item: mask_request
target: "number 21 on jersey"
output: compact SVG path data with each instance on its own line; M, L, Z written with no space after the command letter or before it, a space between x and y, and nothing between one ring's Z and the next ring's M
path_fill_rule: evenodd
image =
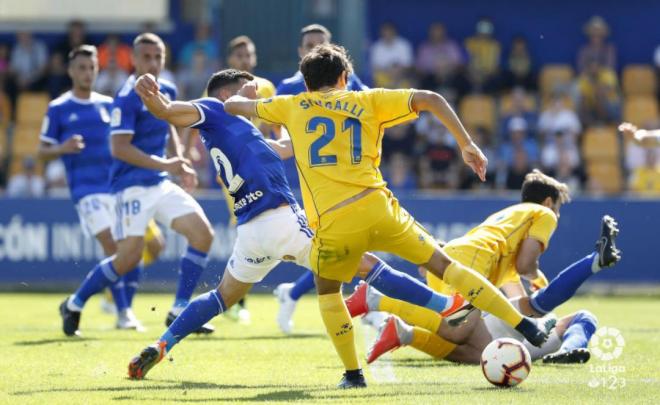
M321 136L310 145L309 152L310 167L333 165L337 165L337 155L330 154L326 155L321 153L321 149L331 143L334 139L336 135L335 122L328 118L316 116L310 119L307 124L306 132L310 134L314 133L320 128L322 128ZM361 130L361 125L360 121L354 118L347 118L343 121L340 136L347 132L350 137L351 143L351 160L352 164L359 164L362 159Z

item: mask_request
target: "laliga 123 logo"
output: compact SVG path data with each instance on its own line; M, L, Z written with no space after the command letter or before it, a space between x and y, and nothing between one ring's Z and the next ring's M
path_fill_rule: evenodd
M595 357L603 361L610 361L619 358L623 351L625 345L625 341L621 333L618 329L611 327L600 327L593 336L591 342L591 349Z

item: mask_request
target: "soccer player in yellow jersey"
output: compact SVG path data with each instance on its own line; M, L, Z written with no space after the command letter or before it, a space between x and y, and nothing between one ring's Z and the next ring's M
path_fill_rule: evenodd
M615 220L608 216L603 217L600 236L596 244L596 251L569 266L549 283L538 267L539 257L547 248L558 221L560 206L569 200L568 189L566 185L535 170L526 176L522 189L522 202L496 212L464 236L451 241L444 246L446 252L452 259L469 266L482 274L497 287L501 287L523 314L535 317L543 317L572 297L585 281L603 268L612 266L620 260L620 253L614 244L618 231ZM385 353L406 343L435 357L464 362L474 362L488 342L495 338L521 336L491 316L482 321L480 317L470 316L468 325L450 329L436 313L382 295L362 285L346 300L352 317L372 310L391 312L416 327L408 327L401 319L391 318L370 353L369 363ZM586 343L595 330L595 317L583 311L560 320L560 327L540 349L530 348L532 353L548 362L585 362L589 357ZM438 292L451 293L453 288L433 274L427 274L429 286ZM538 290L531 296L527 296L521 285L521 276L530 281ZM567 339L576 334L582 334L580 339ZM566 343L560 347L562 334ZM574 322L576 331L570 331Z
M290 135L303 190L303 200L310 223L316 228L310 259L316 282L321 314L329 335L346 369L340 388L361 387L366 385L356 356L352 323L340 292L342 282L349 282L354 277L363 254L369 250L390 252L424 267L453 286L475 306L503 319L535 345L541 345L547 337L532 320L523 317L499 291L480 274L450 259L432 238L398 202L387 188L379 169L383 129L417 117L418 111L429 111L439 118L456 138L465 161L484 180L487 161L480 149L474 144L449 104L439 95L430 91L373 89L359 92L345 90L348 75L353 69L344 48L334 45L319 45L302 59L300 66L308 91L294 96L280 96L256 101L244 96L256 97L254 84L245 85L240 93L224 102L225 111L231 114L261 118L286 127Z

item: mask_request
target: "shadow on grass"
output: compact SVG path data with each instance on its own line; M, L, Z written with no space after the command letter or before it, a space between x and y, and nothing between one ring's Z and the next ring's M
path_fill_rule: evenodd
M96 338L92 338L70 337L68 338L64 337L56 338L35 340L17 341L12 344L15 346L37 346L53 344L82 344L98 340L100 340Z
M436 368L450 367L454 367L456 365L447 361L441 361L433 358L421 359L405 358L403 359L389 359L389 362L394 366L400 367L421 368L431 367Z
M227 337L217 336L198 336L194 337L195 340L202 341L208 340L229 341L251 341L274 340L297 340L308 339L325 338L326 336L325 334L317 333L309 333L307 334L298 334L286 335L282 334L274 335L264 335L244 336L246 337L238 336Z

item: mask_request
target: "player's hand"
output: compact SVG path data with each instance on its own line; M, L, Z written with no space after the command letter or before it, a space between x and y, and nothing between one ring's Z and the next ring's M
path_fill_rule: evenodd
M173 157L165 160L163 166L163 170L175 176L179 176L183 175L187 171L192 170L194 174L194 170L190 167L185 159L177 157Z
M82 135L76 134L69 138L60 145L60 149L63 154L77 154L81 152L85 148L85 144Z
M625 123L620 124L618 128L623 134L624 136L633 140L638 144L643 141L643 132L645 131L640 131L637 126L633 124L628 122L623 122Z
M461 151L464 162L475 172L483 183L486 179L486 175L488 160L478 146L473 142L463 147Z
M258 86L257 88L257 84L254 80L249 82L245 83L242 88L238 91L238 95L249 99L254 100L258 98L257 94Z
M158 94L159 90L159 85L155 77L151 74L147 73L139 77L135 83L134 88L137 94L142 98L147 98L152 97Z
M196 188L198 184L198 180L196 172L192 167L186 164L184 167L184 171L181 175L181 185L185 191L190 192Z

